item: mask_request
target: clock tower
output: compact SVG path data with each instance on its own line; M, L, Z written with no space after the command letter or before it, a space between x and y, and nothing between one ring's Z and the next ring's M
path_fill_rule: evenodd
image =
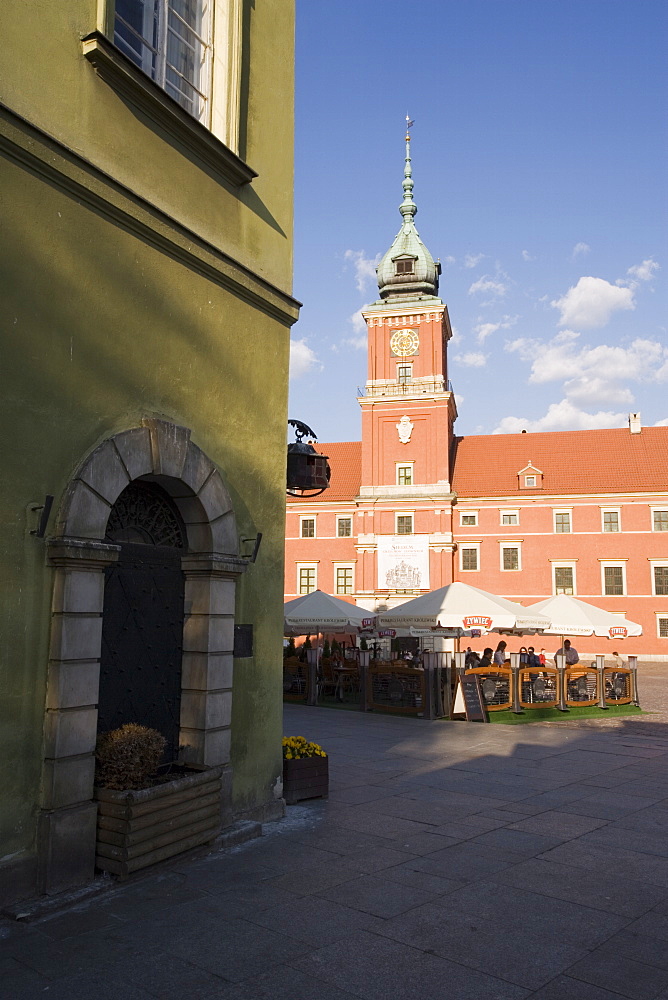
M362 411L362 473L358 504L364 512L358 539L360 552L376 550L380 535L413 534L428 548L430 589L451 582L452 550L450 447L456 413L454 396L447 376L447 344L452 335L447 307L438 295L441 268L419 237L414 220L418 209L414 201L409 135L407 131L400 230L377 268L379 299L362 310L368 331L368 374L364 395L358 398ZM365 592L380 586L380 574L372 589L370 573L365 573Z

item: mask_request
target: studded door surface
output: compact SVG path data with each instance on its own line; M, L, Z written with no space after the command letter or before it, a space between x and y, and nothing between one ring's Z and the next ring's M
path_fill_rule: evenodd
M181 667L184 613L184 577L181 569L182 535L169 498L152 486L134 483L119 498L110 516L107 538L121 544L119 561L106 570L104 600L98 712L98 731L103 732L133 721L157 729L169 741L164 759L173 759L178 749L181 688Z

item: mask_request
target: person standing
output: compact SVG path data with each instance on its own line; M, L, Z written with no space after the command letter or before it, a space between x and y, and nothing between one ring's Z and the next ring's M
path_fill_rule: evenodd
M498 643L495 653L494 651L493 661L495 665L503 665L506 659L506 649L507 643L502 640Z

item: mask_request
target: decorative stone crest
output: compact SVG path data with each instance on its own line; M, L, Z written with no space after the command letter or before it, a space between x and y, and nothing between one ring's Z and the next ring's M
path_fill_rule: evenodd
M404 415L396 425L400 442L403 444L409 443L414 426L410 419L407 415Z

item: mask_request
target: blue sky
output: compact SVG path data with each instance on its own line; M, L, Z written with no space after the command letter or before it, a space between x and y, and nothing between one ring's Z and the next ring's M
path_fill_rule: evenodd
M440 290L456 332L449 349L449 374L458 400L457 434L623 427L630 411L641 411L643 425L668 424L668 264L666 196L668 169L666 138L668 4L663 0L374 0L297 0L296 186L294 295L305 304L292 333L290 416L309 423L322 441L357 440L361 435L357 388L366 381L366 343L358 309L377 298L374 265L400 229L405 115L413 117L412 158L417 231L443 269Z

